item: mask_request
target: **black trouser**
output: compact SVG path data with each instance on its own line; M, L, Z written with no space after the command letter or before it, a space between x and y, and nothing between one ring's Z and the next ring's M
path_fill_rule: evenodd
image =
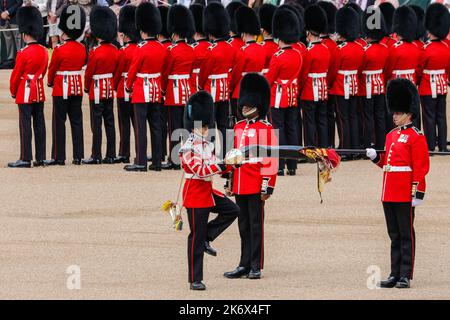
M37 161L42 161L46 159L46 133L44 113L44 103L34 103L30 104L18 104L19 114L19 121L20 143L21 150L20 155L20 159L23 161L30 161L33 159L32 154L32 134L31 119L33 119L33 128L35 139L35 157Z
M336 123L335 116L336 108L335 103L336 105L336 100L334 95L330 95L328 96L327 105L327 119L328 135L328 139L329 147L334 148L335 146L335 137Z
M70 96L65 100L61 97L53 97L53 119L52 138L53 142L52 149L52 159L63 161L66 160L66 124L67 117L68 115L71 127L73 150L73 159L83 159L84 157L83 117L82 110L82 96Z
M213 194L215 206L211 208L187 208L188 219L191 232L188 237L188 267L189 271L188 276L188 280L190 283L203 281L203 260L206 241L213 241L230 226L239 214L239 207L227 197L221 197ZM219 214L216 218L208 222L209 215L211 212Z
M327 111L327 101L302 101L303 125L304 134L305 146L317 146L321 148L326 148L329 146L328 139Z
M164 160L167 155L167 149L168 129L168 112L167 108L163 107L161 110L161 125L162 149L163 158ZM170 137L169 140L170 142Z
M391 241L391 276L398 277L405 277L409 279L413 278L414 263L415 257L415 233L414 226L415 208L411 206L411 202L383 202L383 206L384 210L388 233Z
M107 142L106 158L115 158L116 154L116 144L115 129L113 105L113 99L102 99L97 105L92 99L90 102L90 108L91 130L93 135L92 148L92 158L97 159L102 159L102 119L104 122L106 134Z
M363 98L364 104L364 115L363 119L364 137L364 141L363 146L366 148L371 148L374 144L376 149L383 149L385 145L386 130L385 99L385 95L376 95L369 98Z
M161 125L161 111L163 107L160 103L144 103L140 104L134 104L135 127L136 155L135 165L147 166L147 120L150 124L151 141L152 155L152 164L160 167L162 159L162 148Z
M134 129L134 111L133 106L130 101L126 101L122 98L117 98L118 110L118 116L120 139L119 152L119 156L126 157L130 158L130 144L131 128L132 124Z
M447 133L446 110L446 95L438 95L435 99L430 96L421 96L422 105L423 121L424 133L426 137L428 145L429 151L434 151L437 143L439 150L447 150ZM437 138L436 135L436 127L437 129Z
M336 102L336 106L338 130L340 135L339 140L340 145L339 148L352 149L358 149L359 145L359 138L358 115L357 105L358 101L358 97L354 96L348 98L350 99L345 99L344 96L335 96Z
M279 145L298 145L298 120L297 122L298 114L298 107L289 107L287 108L271 108L271 121L274 128L278 130L279 138ZM283 170L287 164L288 169L297 169L297 160L286 160L280 158L279 163L279 169Z
M249 269L263 269L264 265L264 203L261 199L261 194L255 194L251 195L235 195L236 202L240 209L240 214L238 220L239 230L241 241L241 256L239 266Z
M215 119L217 128L221 134L221 144L222 148L221 151L224 156L226 154L227 140L227 129L232 129L228 127L230 112L230 102L228 101L219 101L221 102L216 102L214 103L215 113ZM232 147L231 145L230 148Z
M300 99L297 101L300 101L297 109L298 109L297 118L297 124L298 140L298 144L301 145L307 145L305 144L307 143L303 144L304 140L304 136L303 131L304 131L303 122L304 120L302 115L303 111L303 102L301 102Z
M169 136L169 159L171 163L179 164L179 158L178 154L181 144L181 138L182 136L180 131L175 136L173 131L178 130L183 128L184 106L168 106L163 109L167 109L168 114ZM174 158L171 156L174 155Z

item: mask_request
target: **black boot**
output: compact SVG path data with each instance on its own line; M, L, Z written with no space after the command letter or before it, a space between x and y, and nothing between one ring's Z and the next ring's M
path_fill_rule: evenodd
M152 164L147 168L151 171L161 171L162 169L161 170L161 165L156 165Z
M224 277L231 279L235 279L245 277L247 277L249 273L249 269L242 267L238 266L235 270L229 272L225 272L224 275Z
M259 269L252 269L248 275L248 278L251 279L260 279L261 277L261 270Z
M126 165L124 168L125 171L134 172L146 172L147 170L147 166L145 166L133 164L134 165Z
M26 161L18 160L18 161L10 163L8 163L8 167L11 168L31 168L31 163L30 161Z
M111 157L107 157L102 160L102 164L114 164L115 162L115 158Z
M162 170L169 170L173 169L173 164L170 162L166 162L168 163L163 163L161 166Z
M63 160L58 160L53 159L45 161L44 161L46 166L52 166L56 165L63 166L65 165L65 161Z
M217 252L214 248L213 249L210 245L209 241L206 241L205 244L205 253L206 253L210 255L215 257L216 255L217 257Z
M117 156L119 157L114 158L114 163L122 163L126 164L130 163L130 161L129 157L121 156Z
M82 160L82 164L91 165L101 164L101 160L99 159L90 158L88 159Z
M283 169L279 169L277 175L280 176L284 176L284 170Z
M75 165L81 165L82 161L81 159L73 159L72 164Z
M391 288L395 287L396 284L399 279L398 277L390 276L385 280L383 280L378 283L377 286L381 288Z
M396 283L395 287L401 289L411 288L410 287L410 281L409 279L405 277L401 277L397 283Z
M206 285L201 282L195 282L190 284L190 289L192 290L196 290L201 291L206 290Z
M45 160L37 160L33 162L33 167L44 167L46 165Z
M290 176L295 176L296 174L296 170L294 169L288 169L287 175Z

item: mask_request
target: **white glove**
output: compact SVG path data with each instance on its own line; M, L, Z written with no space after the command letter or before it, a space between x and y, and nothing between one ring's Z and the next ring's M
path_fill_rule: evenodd
M415 207L421 205L423 201L422 199L413 198L412 201L412 207Z
M225 164L230 165L241 165L244 159L243 153L238 149L230 149L232 150L228 151L226 155L224 160Z
M377 157L377 153L375 149L371 148L366 148L366 156L370 158L372 160L373 160Z

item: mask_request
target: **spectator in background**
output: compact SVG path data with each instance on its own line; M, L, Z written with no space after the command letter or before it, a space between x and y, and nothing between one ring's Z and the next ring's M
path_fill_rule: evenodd
M67 0L47 0L48 23L50 24L48 33L49 37L49 44L53 49L59 43L59 39L61 32L57 26L59 22L59 18L64 7L68 4Z
M1 0L0 3L0 31L3 29L13 29L18 28L16 20L16 13L18 9L22 6L24 0ZM6 46L6 57L5 61L2 61L2 64L7 61L14 61L18 50L21 48L21 37L18 30L13 31L9 31L3 32L4 42L0 42Z

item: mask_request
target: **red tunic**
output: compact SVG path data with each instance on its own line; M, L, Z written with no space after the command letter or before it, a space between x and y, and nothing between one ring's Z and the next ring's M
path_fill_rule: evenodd
M351 96L356 96L358 93L358 74L363 60L364 50L360 45L355 42L344 42L338 45L334 53L330 69L328 73L328 85L331 87L330 94L339 96L343 96L347 99Z
M292 44L292 48L298 51L302 56L302 58L305 53L306 55L307 49L307 48L305 44L301 42L297 42L297 43Z
M334 54L337 47L337 45L335 41L333 40L328 36L323 36L322 38L321 36L322 42L328 49L330 54L330 67L334 58Z
M436 39L435 41L431 41L426 44L421 52L421 55L419 61L418 75L419 85L419 94L423 96L431 96L435 98L439 95L443 95L447 94L447 83L448 79L447 77L450 72L450 51L448 45L444 42Z
M303 62L299 77L299 89L301 97L301 100L312 101L319 101L328 100L327 74L330 62L330 54L328 49L322 42L313 42L308 46L307 51L303 56Z
M102 99L114 99L114 88L113 77L116 69L119 56L119 50L113 44L106 42L101 42L100 44L92 49L89 54L89 58L85 74L85 90L89 90L89 99L94 100L96 104Z
M278 169L278 160L273 158L263 157L256 157L251 154L248 160L238 168L234 170L233 177L233 183L232 187L233 193L238 195L259 194L272 194L275 186ZM264 120L243 120L235 124L234 131L235 135L234 140L234 148L240 148L251 145L276 146L278 144L275 131L270 123Z
M245 43L241 38L240 36L236 36L237 35L230 37L227 41L237 52L243 45L244 47Z
M48 57L47 49L36 42L32 42L27 44L24 48L18 51L16 58L15 65L10 77L10 91L11 95L15 100L15 104L24 104L44 102L45 98L43 79L47 71Z
M271 107L278 108L294 107L298 105L298 76L302 66L302 59L301 54L290 46L287 46L273 55L266 77L271 87Z
M420 54L420 50L416 44L400 41L399 41L391 47L389 51L389 55L386 63L385 72L385 77L386 81L399 77L408 79L414 83L416 83L416 72L418 68L419 58Z
M421 132L410 124L392 130L386 137L386 153L378 155L374 162L384 170L383 179L382 202L411 202L413 197L423 199L426 189L425 177L429 170L429 160L428 147L425 138Z
M385 88L384 76L383 72L388 55L388 49L386 45L378 42L373 42L368 44L364 48L364 57L361 68L361 72L359 76L359 89L360 95L369 99L373 96L376 95L384 94Z
M394 35L389 35L391 36L385 36L380 42L380 43L385 45L389 48L390 48L395 45L396 42L398 41Z
M114 81L117 97L126 101L130 101L129 93L125 91L125 87L126 79L128 76L128 72L130 68L133 58L137 49L137 43L129 42L124 45L120 50L120 55L118 61L118 65L116 71L114 75Z
M187 208L207 208L215 206L213 195L224 196L221 192L213 189L212 177L217 174L222 174L231 170L231 166L220 165L214 154L214 144L195 134L191 134L180 150L180 156L182 167L185 172L185 181L183 191L183 206Z
M167 106L185 106L191 94L190 79L191 76L193 63L195 59L194 50L186 41L180 40L168 48L168 52L166 65L163 71L162 84L161 83L162 89L165 94L164 104Z
M132 88L132 94L131 101L133 104L140 103L161 103L162 99L161 84L161 78L167 58L168 50L159 42L154 38L148 38L140 43L136 51L129 70L126 83L126 87L128 90Z
M194 57L195 57L192 68L192 75L190 79L191 85L191 92L192 94L198 91L199 83L199 75L201 66L204 62L208 55L208 49L211 44L207 39L201 39L192 45L194 52Z
M255 41L248 41L238 52L236 58L236 64L233 68L231 76L230 89L232 93L232 97L236 99L239 97L239 88L240 82L243 76L247 73L254 72L261 73L264 68L266 57L266 52L263 46Z
M83 96L82 75L82 69L86 62L86 49L82 44L75 40L67 40L66 42L55 47L52 54L48 72L48 86L53 87L52 96L58 97L62 97L65 99L70 96Z
M265 39L262 45L264 47L266 55L266 57L263 71L262 72L264 75L267 74L272 56L278 51L279 51L279 47L277 43L272 39L268 38L270 39Z
M229 101L229 74L233 67L235 62L235 57L236 49L226 41L223 39L217 39L208 49L208 55L200 69L199 80L199 87L204 90L208 91L212 96L215 102L224 101Z

